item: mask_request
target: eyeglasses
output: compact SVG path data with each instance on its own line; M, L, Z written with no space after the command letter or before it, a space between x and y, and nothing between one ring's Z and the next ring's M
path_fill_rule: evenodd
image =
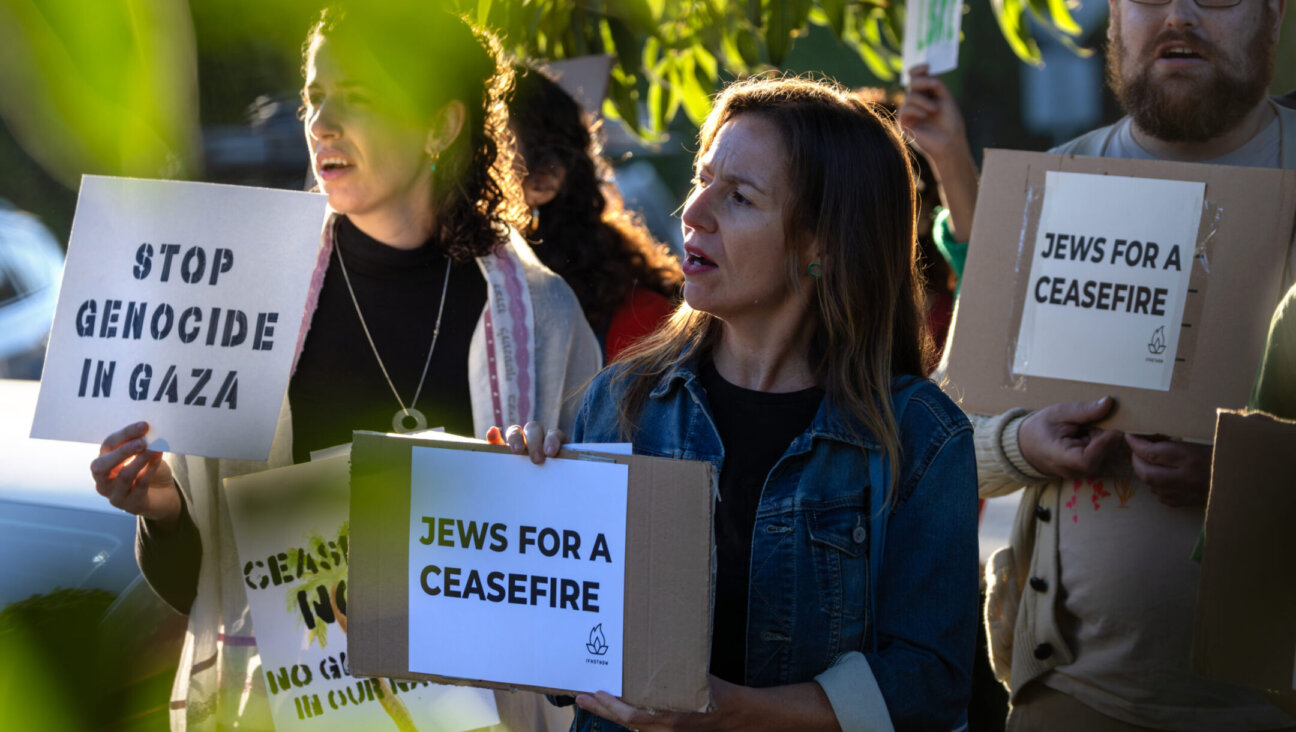
M1224 8L1233 7L1239 5L1242 0L1193 0L1199 8ZM1168 5L1172 0L1129 0L1139 5L1157 6Z

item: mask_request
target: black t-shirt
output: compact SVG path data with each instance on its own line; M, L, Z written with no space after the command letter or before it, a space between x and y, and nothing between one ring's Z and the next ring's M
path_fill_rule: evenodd
M335 231L335 246L298 366L288 390L293 419L294 463L307 462L311 451L351 442L353 430L393 431L392 419L400 407L366 338L339 265L338 250L342 254L359 307L384 366L406 406L410 406L427 360L447 266L451 266L440 332L416 407L426 416L428 428L445 427L449 432L472 436L473 428L467 360L470 341L486 302L486 283L476 262L452 263L442 255L434 239L411 251L384 245L361 232L346 217L340 217Z
M745 684L746 642L751 545L757 508L767 476L795 438L808 428L823 398L823 390L816 388L787 393L771 393L748 390L726 382L709 360L701 369L700 376L724 449L725 457L719 479L720 500L715 509L714 522L717 557L716 586L710 672L720 678L735 684Z

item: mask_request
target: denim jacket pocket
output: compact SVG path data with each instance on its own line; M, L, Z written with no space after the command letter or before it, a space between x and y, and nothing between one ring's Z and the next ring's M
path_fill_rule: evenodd
M855 620L865 615L869 582L867 553L868 543L868 528L867 511L860 496L820 504L803 505L821 609L831 616Z

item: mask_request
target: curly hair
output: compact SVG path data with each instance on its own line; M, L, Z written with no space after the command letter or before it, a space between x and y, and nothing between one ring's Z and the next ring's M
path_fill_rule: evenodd
M645 287L675 300L683 279L678 262L664 245L656 241L635 213L626 210L594 131L585 123L578 103L540 70L518 66L515 89L509 111L521 155L530 171L563 170L563 184L555 198L538 209L538 222L527 231L539 259L566 280L577 296L588 321L597 330L605 328L636 287Z
M460 263L492 252L508 235L509 227L523 229L528 218L513 157L515 148L509 124L506 101L514 78L496 38L430 3L382 3L352 7L336 4L324 9L303 43L303 64L307 63L316 46L327 37L342 63L362 78L381 80L386 95L381 101L384 112L430 123L438 111L454 99L463 103L466 113L462 131L439 155L433 175L433 208L444 253Z

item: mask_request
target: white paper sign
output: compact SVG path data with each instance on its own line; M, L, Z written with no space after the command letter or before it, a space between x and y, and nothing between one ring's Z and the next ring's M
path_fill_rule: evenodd
M1013 373L1166 391L1170 387L1183 321L1184 304L1193 263L1204 194L1205 183L1049 171L1013 365Z
M902 85L909 86L909 69L922 64L929 65L928 74L936 75L957 68L962 12L962 0L909 0L905 7L906 12L903 45L902 68Z
M493 691L373 678L353 678L349 672L345 626L349 503L349 453L318 461L226 480L226 492L258 648L275 727L278 732L402 729L455 732L499 723Z
M130 422L149 421L152 448L195 455L253 460L266 460L289 376L325 214L326 198L318 194L211 184L86 176L82 181L31 437L98 443Z
M428 447L412 448L409 565L409 670L458 678L563 689L622 693L624 565L628 467L600 461L549 459L540 467L518 456Z

